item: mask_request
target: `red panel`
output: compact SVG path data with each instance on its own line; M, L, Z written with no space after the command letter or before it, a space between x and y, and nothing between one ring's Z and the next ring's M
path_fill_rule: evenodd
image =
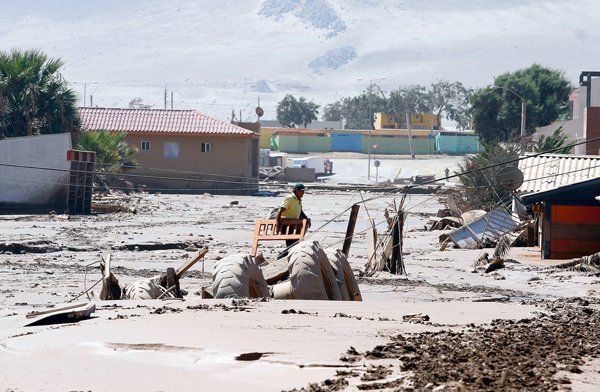
M600 137L600 107L587 107L585 112L586 124L586 131L585 137L589 140L594 139ZM600 149L600 141L596 140L596 141L586 143L586 155L599 155Z
M588 224L600 224L600 207L592 206L562 206L552 206L551 215L551 221L553 222Z
M575 252L580 253L585 255L589 255L600 251L600 240L596 241L588 241L566 240L551 240L551 253L571 253Z

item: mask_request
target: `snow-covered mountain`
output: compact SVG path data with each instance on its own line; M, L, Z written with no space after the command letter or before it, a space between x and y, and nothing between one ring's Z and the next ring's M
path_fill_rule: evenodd
M265 111L265 119L275 118L275 104L287 93L305 97L321 104L360 93L373 79L388 91L401 85L430 83L438 79L457 80L472 88L491 84L495 75L528 66L535 62L561 70L575 83L581 70L600 70L600 51L593 50L596 37L600 36L600 26L595 19L600 13L600 2L585 0L574 2L559 0L325 0L89 0L85 1L71 0L0 0L0 51L15 48L39 48L53 57L61 57L66 63L64 74L79 94L93 95L93 105L125 107L132 98L140 97L147 103L159 108L164 106L164 91L173 92L175 108L193 108L224 119L231 117L232 110L244 120L255 120L254 109L259 99Z

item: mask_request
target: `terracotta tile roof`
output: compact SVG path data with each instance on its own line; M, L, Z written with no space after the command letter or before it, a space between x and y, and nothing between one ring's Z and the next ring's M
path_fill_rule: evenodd
M524 182L518 190L519 193L542 192L600 177L600 156L578 155L544 154L519 161L518 167L524 173Z
M215 118L210 117L194 110L143 109L97 108L79 108L82 126L84 130L104 130L132 133L168 133L191 134L212 134L235 135L253 135L254 132Z

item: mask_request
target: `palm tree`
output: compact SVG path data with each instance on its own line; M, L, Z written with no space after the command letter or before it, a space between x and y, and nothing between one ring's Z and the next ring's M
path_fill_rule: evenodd
M87 151L96 151L96 170L100 172L113 173L119 173L130 167L137 165L131 158L137 151L136 147L132 147L125 142L126 133L112 133L106 130L99 131L87 131L80 134L76 149Z
M37 134L50 134L76 131L79 126L75 93L68 86L59 71L64 64L61 59L49 59L47 55L38 50L14 50L10 52L0 52L0 137L30 136Z

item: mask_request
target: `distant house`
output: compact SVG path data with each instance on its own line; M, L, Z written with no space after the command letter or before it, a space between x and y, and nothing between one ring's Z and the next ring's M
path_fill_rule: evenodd
M80 108L82 127L85 131L107 130L113 132L125 132L127 142L139 150L133 158L139 166L127 172L129 182L146 186L148 191L165 192L205 192L227 194L251 194L258 190L258 163L259 153L258 144L259 136L254 132L208 116L193 110L90 108Z
M538 240L543 258L564 259L589 255L600 251L600 202L597 198L600 194L600 156L593 156L545 154L520 161L519 166L524 175L524 182L518 190L523 205L530 206L537 221L534 235Z
M552 135L555 130L562 126L564 134L567 136L567 143L582 142L600 137L600 72L586 72L580 73L580 85L572 91L569 97L572 108L572 119L564 121L558 121L546 126L537 128L535 138L538 139L543 135L548 136ZM594 141L574 147L574 153L580 155L595 155L600 154L600 141Z
M414 113L410 115L410 121L411 129L417 129L424 130L428 129L439 130L441 129L441 115L436 115L424 113ZM382 112L376 112L375 114L374 129L407 129L406 117L404 117L397 119L390 115Z

